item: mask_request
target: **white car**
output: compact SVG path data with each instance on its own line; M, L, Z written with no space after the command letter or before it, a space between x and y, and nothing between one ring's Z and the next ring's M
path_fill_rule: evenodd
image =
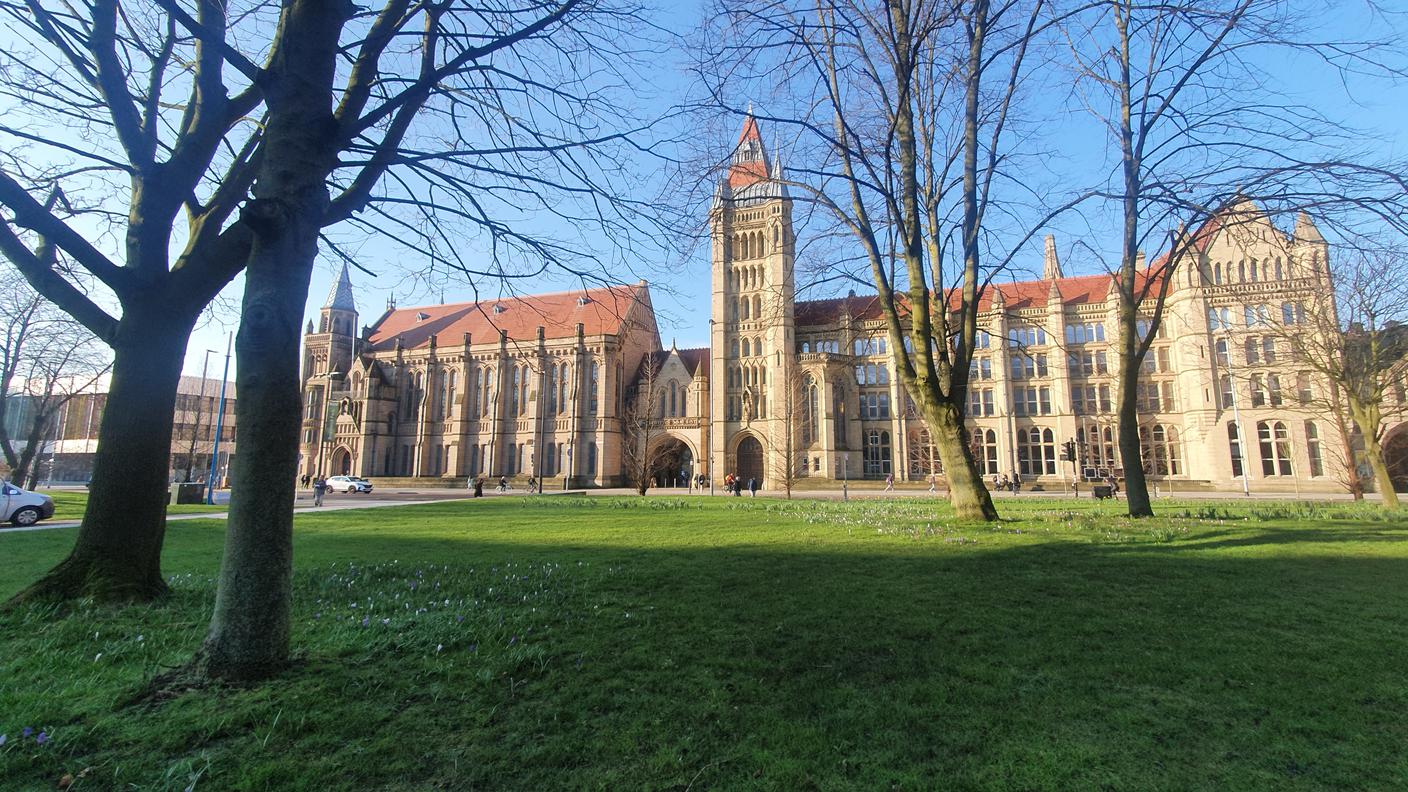
M344 475L329 477L326 481L329 491L345 493L370 493L374 487L368 480L357 477Z
M6 482L0 482L0 521L8 521L17 526L32 526L40 520L52 517L55 509L54 501L50 496L25 490Z

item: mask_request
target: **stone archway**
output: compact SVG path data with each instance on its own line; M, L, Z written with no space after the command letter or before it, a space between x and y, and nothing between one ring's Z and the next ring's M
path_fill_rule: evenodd
M331 475L350 475L352 468L352 461L350 451L345 447L339 447L333 453L331 460Z
M1383 451L1385 460L1395 491L1400 492L1408 492L1408 423L1403 423L1389 431L1383 443Z
M655 487L685 487L690 477L694 476L694 456L687 442L677 437L667 435L660 437L658 450L653 456L654 471L653 479Z
M736 464L736 473L745 487L750 479L755 479L761 489L765 478L763 447L759 440L751 435L746 435L739 443L735 454Z

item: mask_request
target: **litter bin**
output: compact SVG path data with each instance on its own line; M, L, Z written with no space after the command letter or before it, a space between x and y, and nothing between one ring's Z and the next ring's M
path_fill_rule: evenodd
M170 504L203 504L206 485L198 482L184 482L172 484Z

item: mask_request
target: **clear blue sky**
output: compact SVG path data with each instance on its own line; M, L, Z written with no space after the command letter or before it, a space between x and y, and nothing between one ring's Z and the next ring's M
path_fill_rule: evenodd
M1336 106L1325 106L1325 111L1369 132L1368 145L1389 154L1404 154L1408 147L1401 131L1408 125L1408 86L1376 83L1371 90L1356 90L1353 101L1345 100L1343 92L1306 64L1288 60L1277 69L1284 74L1283 90L1295 98L1333 95ZM622 283L646 277L658 286L653 290L664 344L676 339L681 347L708 344L709 278L707 252L701 247L685 260L647 261L620 273ZM439 302L442 293L417 286L406 274L418 265L385 245L371 242L361 248L359 258L377 277L354 271L352 277L362 324L375 321L392 295L401 307ZM1056 154L1052 168L1071 174L1072 181L1085 177L1092 170L1105 168L1104 140L1086 119L1053 104L1050 118L1042 121ZM228 331L232 331L242 283L236 280L222 296L223 305L193 337L188 348L186 372L198 374L208 349L212 376L218 376ZM1063 252L1070 250L1068 240L1074 235L1083 235L1094 249L1110 249L1112 218L1088 213L1083 216L1056 222L1050 230L1058 234ZM679 52L673 61L660 62L652 71L656 77L652 102L662 110L688 91L689 83L683 68L684 54ZM321 259L313 279L305 318L316 317L340 264L327 255ZM699 23L702 5L691 1L659 14L656 21L671 29L686 33ZM1028 245L1019 267L1040 272L1040 237ZM471 284L448 285L443 292L444 301L472 300ZM1326 36L1350 35L1360 20L1350 10L1337 19L1344 29L1325 31ZM1094 267L1094 253L1067 257L1067 274ZM548 276L534 283L533 291L550 291L574 285ZM712 135L701 135L696 148L723 146L716 129ZM479 283L480 295L496 293L496 285ZM700 150L681 150L681 156L699 156ZM748 97L738 97L737 109L747 106ZM738 123L730 118L725 126L735 130ZM642 185L642 191L658 189L658 185ZM698 206L701 225L706 204Z

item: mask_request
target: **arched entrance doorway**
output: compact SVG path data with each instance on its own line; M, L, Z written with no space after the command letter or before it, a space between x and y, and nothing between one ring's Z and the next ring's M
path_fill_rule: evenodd
M1395 490L1399 492L1408 492L1408 423L1401 424L1390 431L1383 444L1383 448L1386 465Z
M737 465L736 470L738 477L745 486L750 479L756 479L760 488L764 481L763 450L760 442L751 435L746 437L739 443L736 454Z
M345 448L340 447L334 451L331 461L331 467L332 475L350 475L352 466L350 452Z
M654 482L656 487L684 487L694 472L693 454L687 444L681 440L671 437L665 437L660 440L659 452L655 455Z

